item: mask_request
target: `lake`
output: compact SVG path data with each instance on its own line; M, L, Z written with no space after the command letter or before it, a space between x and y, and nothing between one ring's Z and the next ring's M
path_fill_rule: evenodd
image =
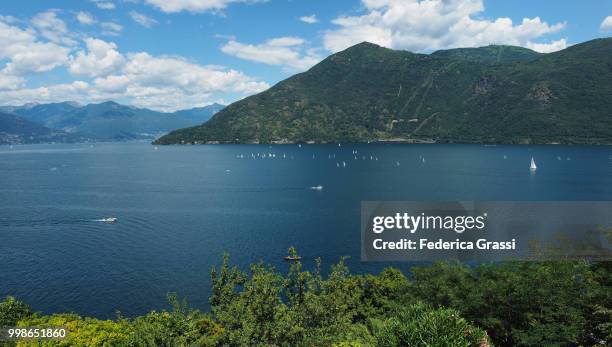
M515 146L383 144L303 145L241 145L161 146L157 149L148 143L102 143L94 145L82 144L0 146L0 296L15 295L44 313L73 311L83 315L114 318L116 311L131 316L166 307L165 293L175 291L193 306L205 309L210 291L210 268L221 263L223 252L230 252L232 262L245 269L247 264L261 260L284 271L289 266L281 260L289 246L295 245L307 265L320 256L326 268L344 255L352 256L348 263L354 272L377 272L389 263L360 263L360 202L364 200L612 200L612 148L603 146ZM532 156L539 167L534 174L528 170ZM117 223L95 221L107 217L117 217ZM408 264L393 264L405 270Z

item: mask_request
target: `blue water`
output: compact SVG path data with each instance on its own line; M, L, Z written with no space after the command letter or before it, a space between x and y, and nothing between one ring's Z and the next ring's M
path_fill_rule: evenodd
M94 145L31 145L0 148L0 296L15 295L44 312L70 311L101 317L114 317L117 311L130 316L165 307L166 292L175 291L196 307L206 308L210 287L210 268L219 264L225 251L229 252L233 263L245 268L249 263L262 260L284 271L288 267L281 259L289 246L296 245L306 264L320 256L326 267L343 255L350 255L349 265L354 272L378 271L387 264L360 263L360 201L365 200L612 200L612 148L582 146L385 145L277 145L273 146L235 145L154 147L145 143L109 143ZM535 174L529 173L528 166L533 155L539 168ZM251 159L251 153L273 153L276 157ZM94 220L111 216L119 219L115 225ZM322 184L323 190L309 189ZM348 166L338 168L344 160Z

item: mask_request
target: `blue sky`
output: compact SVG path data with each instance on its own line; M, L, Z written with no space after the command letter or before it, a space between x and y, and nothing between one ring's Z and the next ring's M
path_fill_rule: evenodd
M520 45L544 52L552 52L583 41L612 35L612 0L571 1L401 0L152 0L38 1L20 0L2 3L0 7L0 86L0 105L15 105L30 102L53 102L69 100L84 103L112 100L141 107L169 110L201 106L215 102L228 103L263 90L283 79L307 69L328 55L362 41L370 41L387 47L427 53L438 49L481 46L494 43Z

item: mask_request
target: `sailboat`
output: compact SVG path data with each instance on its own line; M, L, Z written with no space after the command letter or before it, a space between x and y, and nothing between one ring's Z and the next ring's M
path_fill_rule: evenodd
M533 156L531 159L530 168L531 171L535 171L537 168L536 164L535 163Z

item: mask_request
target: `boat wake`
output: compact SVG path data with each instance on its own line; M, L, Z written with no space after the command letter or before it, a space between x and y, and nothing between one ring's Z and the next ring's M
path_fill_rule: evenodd
M97 222L112 223L113 223L117 222L117 218L115 217L108 217L104 218L96 219L93 221Z

